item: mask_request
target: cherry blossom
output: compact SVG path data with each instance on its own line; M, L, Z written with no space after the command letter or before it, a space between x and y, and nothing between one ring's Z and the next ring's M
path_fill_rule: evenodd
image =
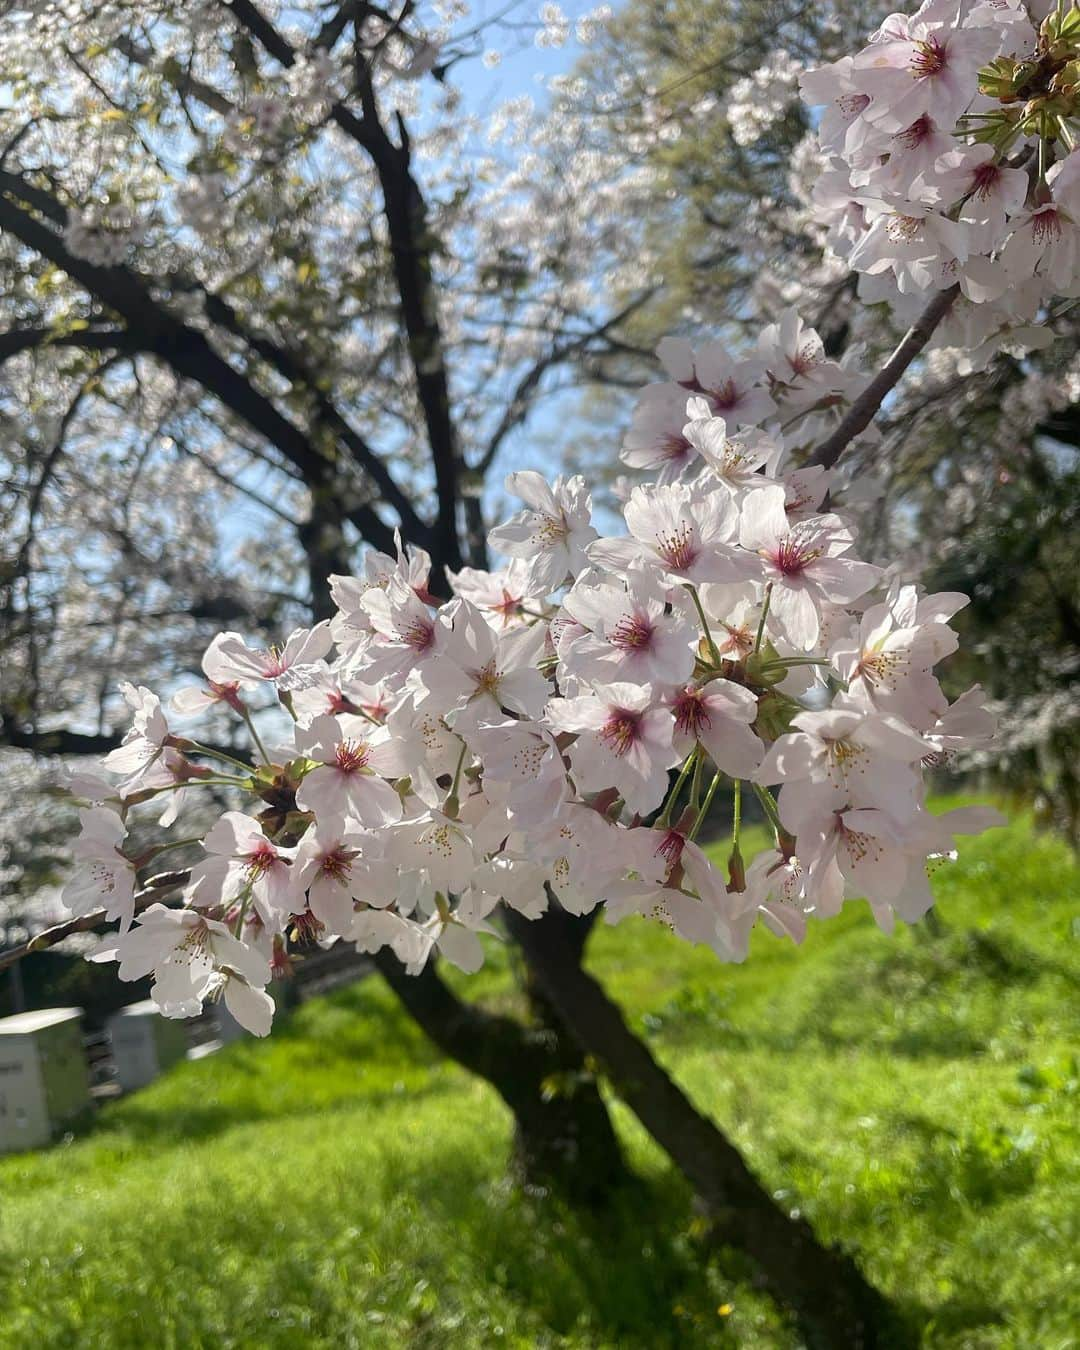
M555 698L548 704L547 719L554 730L578 734L571 752L571 766L576 779L583 790L598 790L610 786L618 790L631 810L644 815L661 804L667 784L667 771L680 759L672 744L673 719L666 710L655 707L651 688L618 682L593 685L590 693L574 698Z
M273 844L264 833L256 819L236 811L226 811L203 839L203 847L210 856L192 868L188 893L193 904L200 907L233 902L249 895L264 922L272 926L280 917L294 911L296 898L291 867L292 850Z
M759 571L753 559L735 548L738 525L738 511L728 494L700 494L686 484L634 488L624 513L630 538L602 538L587 549L590 561L613 572L636 564L647 568L668 584L735 581L754 576Z
M490 543L498 552L529 562L529 583L546 594L562 584L569 573L577 573L585 563L585 549L597 536L591 522L591 499L582 477L558 478L551 486L536 471L526 470L509 475L505 490L526 502L526 508L503 525L490 532Z
M265 959L230 933L225 925L190 909L177 910L155 903L138 915L138 923L113 944L107 943L95 951L92 960L119 960L118 978L132 982L153 973L152 998L166 1017L190 1017L198 1013L207 994L223 989L227 1007L243 1026L257 1036L269 1033L274 1003L264 991L271 971Z
M387 749L387 734L373 727L362 718L350 717L347 722L328 715L320 715L312 720L310 726L296 729L296 749L318 764L303 780L296 794L296 803L301 810L313 812L321 822L342 824L350 820L363 827L374 828L393 823L402 817L402 804L398 793L379 773L393 772L394 753Z
M783 488L765 488L750 495L743 509L740 538L744 547L757 553L763 564L762 574L770 588L769 621L795 646L807 650L817 642L824 606L850 602L869 590L880 576L880 569L845 556L854 544L852 534L834 514L791 523L787 515Z
M679 613L667 614L663 595L649 575L640 569L630 569L626 586L575 584L563 603L567 612L589 631L567 643L562 651L562 661L567 670L587 681L615 680L633 684L676 684L687 679L693 669L698 632L694 623Z
M132 727L125 735L122 745L108 754L103 765L109 772L124 775L123 791L129 792L137 787L163 753L170 731L158 697L148 689L123 682L120 688L125 701L134 712Z
M71 846L76 867L61 893L61 903L74 916L84 915L103 906L110 921L119 920L121 934L130 927L134 911L135 866L123 853L121 848L127 833L124 822L114 810L102 805L80 810L81 833Z

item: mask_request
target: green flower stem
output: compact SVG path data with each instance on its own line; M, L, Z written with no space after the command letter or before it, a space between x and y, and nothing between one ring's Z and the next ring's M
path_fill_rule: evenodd
M773 583L771 582L766 586L762 610L759 622L754 648L754 653L757 654L760 650L763 640L766 620L768 615L771 598Z
M250 775L253 771L252 766L222 750L211 748L194 741L189 741L191 752L219 759L229 763L242 770L245 775Z
M704 763L704 755L700 752L696 757L690 795L689 805L695 812L699 809Z
M262 757L262 761L264 765L268 765L272 762L259 736L249 709L244 707L242 714L244 720L248 728L255 746L258 752Z
M739 849L741 821L741 802L742 780L736 779L734 783L733 814L733 846L735 850Z
M776 832L785 832L779 817L777 804L771 793L765 788L757 784L753 784L753 789L765 813Z
M455 819L460 808L460 801L458 797L458 791L467 749L466 743L462 741L461 751L456 766L452 784L444 803L444 814Z
M168 841L152 847L143 856L142 861L144 865L164 852L187 845L202 843L202 836L191 837Z
M688 842L694 840L707 816L714 797L723 776L719 770L714 776L706 793L705 799L691 828L687 835Z
M699 755L699 747L695 744L683 765L660 814L655 823L657 827L665 828L669 825L673 809L683 785Z
M685 588L690 594L693 600L713 662L718 667L721 663L721 657L714 640L696 588L693 584L686 584Z

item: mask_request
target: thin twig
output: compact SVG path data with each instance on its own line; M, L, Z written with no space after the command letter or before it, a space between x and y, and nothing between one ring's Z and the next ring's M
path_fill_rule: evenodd
M71 935L95 929L106 921L106 910L101 909L50 927L23 944L0 953L0 971L13 965L31 953L49 949ZM190 869L161 873L149 879L145 887L134 895L134 912L139 913L167 893L187 883L190 878Z

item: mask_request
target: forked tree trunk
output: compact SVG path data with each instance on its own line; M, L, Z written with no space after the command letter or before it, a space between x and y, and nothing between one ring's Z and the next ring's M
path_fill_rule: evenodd
M846 1350L914 1345L911 1335L886 1300L863 1276L850 1256L820 1244L806 1220L794 1219L778 1207L719 1128L699 1113L638 1037L630 1031L617 1007L575 957L567 933L574 921L555 911L542 923L528 921L510 910L505 920L536 978L583 1050L600 1062L602 1073L694 1188L714 1219L718 1240L750 1256L770 1292L794 1311L811 1345Z
M379 970L407 1010L437 1046L459 1065L485 1079L499 1094L514 1116L514 1171L524 1184L554 1189L570 1203L600 1206L630 1178L609 1116L594 1077L586 1071L583 1053L555 1019L528 1025L506 1016L493 1014L460 1000L442 979L432 961L418 976L409 975L389 949L382 949L374 958Z

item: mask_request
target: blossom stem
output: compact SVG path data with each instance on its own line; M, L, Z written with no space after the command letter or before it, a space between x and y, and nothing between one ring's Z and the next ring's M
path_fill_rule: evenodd
M242 716L249 730L258 753L262 756L262 760L265 765L269 765L271 761L269 756L259 736L249 709L245 706L242 713Z
M754 650L755 655L759 652L763 641L765 627L770 605L773 583L769 582L765 589L764 599L755 641Z
M216 758L229 763L242 770L245 775L250 775L252 771L252 766L222 750L209 747L194 741L188 741L191 752Z
M140 866L145 865L162 853L182 846L201 843L202 835L172 840L170 840L158 845L154 846L145 852L138 861Z
M444 802L444 814L455 819L461 806L458 796L458 790L467 749L466 744L463 740L451 787Z
M692 778L689 804L691 809L696 812L699 808L704 762L704 755L699 753L696 758L694 768L694 774Z
M145 795L138 793L124 800L128 804L150 799L155 796L165 792L178 791L188 788L214 786L230 786L243 788L248 786L248 780L222 774L206 778L196 778L145 790Z
M753 789L764 811L775 831L779 834L783 829L779 816L777 804L771 793L765 788L758 784L753 784Z
M734 782L733 811L733 846L736 851L739 847L741 820L741 810L742 780L737 778Z
M666 827L670 822L673 809L686 779L699 755L699 747L695 744L682 767L676 781L670 791L661 813L656 822L657 827Z
M759 669L763 675L775 670L785 670L798 667L809 666L828 666L829 662L825 659L797 657L795 658L782 658L762 663Z
M710 807L723 775L718 771L714 776L706 793L704 801L692 826L687 835L687 840L693 842L708 814Z
M241 902L240 910L234 925L234 935L237 939L241 938L244 923L251 898L251 888L249 884L239 898Z
M686 584L685 588L690 594L693 600L713 662L717 667L722 663L719 651L712 636L710 628L696 588L693 584Z

